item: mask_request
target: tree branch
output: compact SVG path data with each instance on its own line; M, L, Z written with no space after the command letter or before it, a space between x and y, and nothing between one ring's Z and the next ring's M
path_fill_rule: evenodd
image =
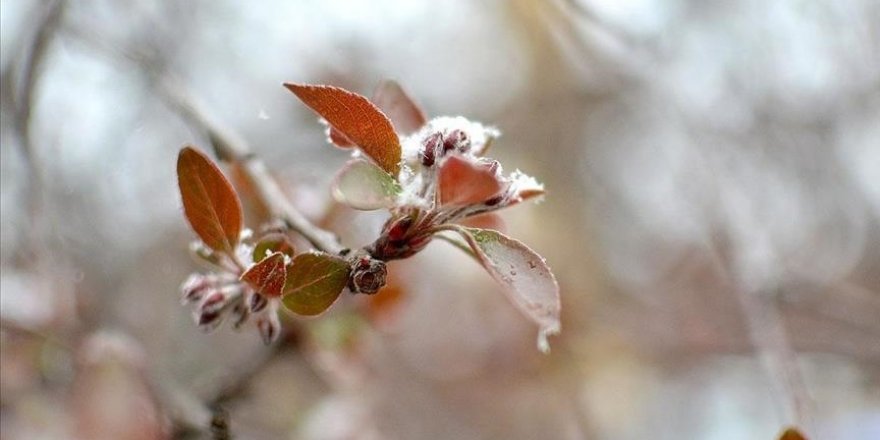
M253 154L245 141L210 118L204 106L182 86L167 76L158 78L157 89L165 102L191 123L205 131L219 159L224 161L241 165L243 171L255 186L258 196L273 216L283 221L287 227L303 236L317 249L334 254L340 253L344 248L339 242L335 234L320 228L313 224L291 204L263 161Z

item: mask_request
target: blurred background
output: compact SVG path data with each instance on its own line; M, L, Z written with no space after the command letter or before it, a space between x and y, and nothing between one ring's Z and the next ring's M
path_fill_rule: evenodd
M812 439L880 438L880 3L873 1L514 0L508 1L97 1L1 0L0 10L0 72L2 76L2 274L0 278L0 436L4 439L125 439L210 438L210 418L242 439L774 439L787 425L796 424ZM189 123L157 89L163 78L174 78L217 124L246 141L274 170L299 208L356 247L372 241L383 215L349 212L329 202L327 183L348 155L327 145L315 116L280 85L285 81L335 84L366 95L384 78L397 79L432 115L461 115L497 126L503 133L491 152L509 170L520 168L547 184L546 201L505 211L508 231L546 257L562 285L563 329L546 357L534 348L535 327L514 310L479 266L442 241L410 260L391 264L392 285L371 300L346 294L331 312L314 320L287 318L285 340L267 349L252 328L201 333L179 301L179 284L197 267L186 250L194 236L182 215L174 168L178 148L190 142L210 151L203 127Z

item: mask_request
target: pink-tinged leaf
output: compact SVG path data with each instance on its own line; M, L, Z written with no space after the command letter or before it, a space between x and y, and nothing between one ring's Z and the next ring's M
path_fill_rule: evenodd
M259 293L267 297L276 297L280 296L286 281L287 275L287 271L285 267L285 256L280 252L275 252L249 268L240 278L240 279L248 284Z
M406 135L410 134L416 131L426 124L427 120L425 113L395 80L384 80L375 90L371 100L380 109L390 118L399 133Z
M355 144L384 170L393 176L397 176L400 170L401 150L400 140L391 122L382 111L364 97L341 88L332 86L285 83L285 87L291 91L303 102L327 121L330 125Z
M469 160L457 155L452 155L445 160L439 172L439 181L440 201L441 205L468 205L481 203L500 193L503 188L500 178L490 163L476 162Z
M506 224L500 215L493 213L487 213L471 217L469 217L459 222L462 226L470 228L490 229L501 232L506 231Z
M347 284L350 272L350 266L346 260L329 254L319 253L306 253L295 256L292 267L288 270L288 276L284 291L283 303L288 309L297 314L311 316L320 314L333 304Z
M233 187L220 170L206 155L191 147L187 146L180 151L177 163L178 182L186 217L195 232L208 247L218 251L232 253L238 241L242 226L242 210L241 203Z
M793 427L789 427L780 435L779 440L806 440L806 438L797 428Z
M470 228L457 228L480 260L484 267L496 281L504 287L508 297L524 314L539 325L538 347L543 352L549 351L548 335L560 332L560 305L559 288L555 277L542 257L522 243L493 230Z
M256 264L272 254L279 252L293 259L295 252L295 246L286 235L278 232L265 234L255 245L252 255L253 260Z
M372 210L392 207L402 190L399 183L390 175L377 166L364 160L354 159L346 164L337 174L332 185L331 191L334 198L339 202L358 210Z

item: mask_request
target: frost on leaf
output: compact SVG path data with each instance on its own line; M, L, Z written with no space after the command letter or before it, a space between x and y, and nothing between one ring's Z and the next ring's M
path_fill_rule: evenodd
M395 177L400 171L401 145L397 134L391 122L383 112L363 96L334 86L285 83L284 85L309 107L328 122L332 129L338 131L337 138L349 140L356 145L369 157L384 170ZM331 130L331 138L335 134Z
M285 255L280 252L275 252L252 266L241 276L241 280L249 284L255 290L259 293L267 297L276 297L280 296L286 280L287 275L285 267Z
M332 195L339 202L358 210L372 210L392 207L401 191L399 183L390 175L372 163L363 160L355 159L346 164L337 174L332 185Z
M178 182L186 217L196 233L206 245L212 249L232 254L238 241L242 226L242 209L240 201L233 187L220 170L207 156L188 145L180 151L177 163Z
M334 303L348 282L350 270L350 266L344 259L324 253L304 253L296 256L290 269L284 289L283 303L288 309L297 314L310 316L320 314Z
M457 231L461 233L491 276L504 287L508 297L524 314L539 325L538 348L545 353L549 351L547 336L560 332L560 307L559 288L555 278L543 258L522 243L493 230L472 228L458 228Z

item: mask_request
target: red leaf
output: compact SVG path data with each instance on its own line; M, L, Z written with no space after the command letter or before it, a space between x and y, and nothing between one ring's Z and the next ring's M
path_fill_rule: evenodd
M426 124L427 119L423 111L402 88L396 81L390 80L384 80L375 90L371 100L380 109L390 118L398 132L405 135L411 134Z
M304 253L295 257L284 288L283 304L295 314L312 316L320 314L333 304L347 284L350 272L349 263L344 259L324 253Z
M284 83L286 87L342 134L357 145L368 156L372 159L384 170L395 177L400 171L401 148L400 141L390 120L377 107L364 97L341 88L323 85L311 85Z
M468 205L481 203L500 193L503 189L499 178L489 163L476 163L463 158L457 155L452 155L445 160L439 172L439 181L440 201L441 205L453 204L460 205Z
M540 350L545 352L549 350L549 345L546 339L548 335L558 333L560 329L560 308L559 288L555 277L542 257L522 243L496 231L476 228L471 229L458 227L457 231L463 236L476 254L484 267L495 280L504 287L508 297L518 309L540 326L539 333L538 346Z
M232 253L238 241L242 225L242 210L241 203L233 187L220 170L206 155L191 147L187 146L180 151L177 163L178 183L182 198L185 214L193 229L205 244L214 250Z
M247 283L259 293L267 297L275 297L280 296L286 281L287 275L284 255L280 252L275 252L254 265L243 274L240 279Z

